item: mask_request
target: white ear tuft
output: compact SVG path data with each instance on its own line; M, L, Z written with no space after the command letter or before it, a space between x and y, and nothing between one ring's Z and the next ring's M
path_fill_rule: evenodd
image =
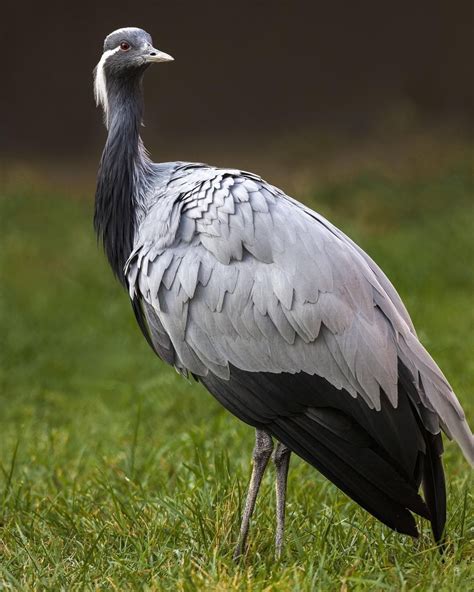
M101 106L104 112L104 123L108 128L108 100L106 79L105 70L105 63L108 58L119 50L121 48L119 47L104 52L99 62L94 70L94 95L97 106Z

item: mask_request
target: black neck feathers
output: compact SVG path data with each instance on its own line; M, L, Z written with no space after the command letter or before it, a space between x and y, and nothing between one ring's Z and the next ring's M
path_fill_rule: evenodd
M139 134L143 111L143 102L141 86L142 72L129 78L116 77L107 82L107 90L108 108L105 114L108 127L108 136L102 155L98 175L95 204L94 226L99 239L103 242L105 252L114 273L121 283L125 284L123 267L133 248L137 202L140 185L144 186L147 164Z

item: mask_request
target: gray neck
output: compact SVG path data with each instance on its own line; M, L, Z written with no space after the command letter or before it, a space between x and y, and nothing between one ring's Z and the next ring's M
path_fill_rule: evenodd
M142 80L143 72L139 72L134 76L113 78L107 81L107 93L109 108L107 116L108 136L102 155L98 176L96 194L94 224L98 237L102 242L111 267L120 281L125 284L123 267L132 250L134 237L139 196L146 188L151 169L150 162L146 156L139 134L143 111Z

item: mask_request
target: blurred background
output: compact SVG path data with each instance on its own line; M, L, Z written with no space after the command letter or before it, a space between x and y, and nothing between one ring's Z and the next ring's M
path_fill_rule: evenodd
M383 267L405 300L421 338L449 378L472 423L474 419L473 202L473 2L444 0L331 2L292 0L140 2L82 0L78 2L11 2L2 7L1 37L4 49L0 95L0 429L0 489L3 501L0 528L6 525L2 548L9 574L27 579L7 580L19 589L44 569L44 585L69 588L61 577L89 561L93 585L101 587L107 558L117 567L136 527L125 522L121 549L113 516L119 499L131 512L156 502L141 528L171 535L159 546L177 568L173 549L188 545L188 553L206 556L208 541L194 541L194 514L187 515L189 530L181 528L178 499L189 500L219 467L215 449L232 450L232 477L245 483L253 437L247 427L233 420L206 393L180 379L154 357L137 329L127 298L113 278L93 235L92 220L96 170L106 133L92 97L92 71L101 54L104 36L122 26L139 26L150 32L157 47L175 56L175 63L150 67L145 79L146 109L143 138L155 161L192 160L255 171L328 217L355 240ZM462 500L467 469L455 447L447 445L453 489ZM307 512L311 513L316 495L325 504L327 489L311 489L316 473L297 464L308 485ZM415 565L413 582L426 571ZM387 586L398 587L387 570ZM326 589L338 588L329 575ZM140 573L134 563L127 574ZM74 522L83 510L85 521Z
M158 158L201 158L238 149L244 152L267 145L270 139L290 137L301 144L303 153L321 138L364 138L375 133L387 136L386 124L404 132L413 125L436 126L446 123L465 133L472 123L474 92L472 81L472 2L464 0L449 3L439 0L402 1L388 4L374 0L321 2L267 0L231 2L145 2L139 8L121 0L99 2L84 0L79 3L45 2L10 3L4 9L2 38L9 58L3 61L0 112L0 155L10 160L44 160L84 162L96 160L105 135L92 100L92 70L100 57L103 39L110 31L125 25L141 26L152 34L156 46L172 54L176 60L172 65L154 70L146 78L146 141ZM316 158L326 151L317 145Z

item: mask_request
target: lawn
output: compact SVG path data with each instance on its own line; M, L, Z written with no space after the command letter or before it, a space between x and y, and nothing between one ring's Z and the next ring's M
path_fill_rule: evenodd
M422 535L418 541L393 533L355 505L313 469L293 457L290 473L286 548L279 563L273 560L274 494L269 470L258 502L248 555L239 566L231 560L249 476L253 431L228 414L198 385L184 380L154 357L137 328L126 295L114 280L95 241L91 226L92 202L77 189L52 192L30 183L7 183L1 196L0 405L0 590L142 589L147 590L407 590L466 591L474 589L473 556L474 519L471 470L456 446L446 441L449 511L447 527L449 545L444 560L434 548L427 523L421 525ZM306 185L301 198L327 216L363 246L387 272L407 304L421 338L446 373L474 425L473 211L471 169L468 156L417 174L388 175L383 169L371 168Z

